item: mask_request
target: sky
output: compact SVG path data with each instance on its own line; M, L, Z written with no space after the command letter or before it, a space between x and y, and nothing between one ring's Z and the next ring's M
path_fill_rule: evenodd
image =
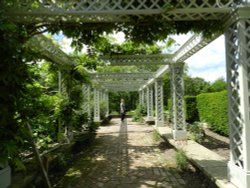
M226 78L225 59L225 54L224 35L223 35L218 38L205 47L189 58L184 62L189 66L188 70L188 74L192 77L199 77L203 78L207 81L212 82L221 77ZM65 37L61 34L54 36L55 40L62 46L62 50L66 53L71 53L75 50L74 49L70 47L71 39ZM172 53L176 50L190 38L193 35L189 33L186 35L177 35L171 36L176 42L176 46L175 44L176 49L170 49L173 51ZM118 42L121 43L125 41L125 38L123 33L119 33L115 35L115 36ZM83 53L87 51L85 47L82 51Z
M203 78L207 81L208 81L212 82L221 77L226 78L226 74L225 55L225 40L224 35L223 35L218 38L205 47L189 58L184 62L189 66L188 73L191 77L199 77ZM190 35L173 36L176 41L176 42L182 44L189 39L191 35L189 34Z

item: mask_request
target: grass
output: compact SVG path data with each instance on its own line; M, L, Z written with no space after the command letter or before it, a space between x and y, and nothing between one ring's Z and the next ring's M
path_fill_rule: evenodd
M182 170L186 170L188 167L189 163L184 151L182 150L178 150L180 151L177 151L175 158L176 156L176 163L178 168Z
M159 133L155 130L152 132L152 138L154 142L157 142L161 140L162 139Z

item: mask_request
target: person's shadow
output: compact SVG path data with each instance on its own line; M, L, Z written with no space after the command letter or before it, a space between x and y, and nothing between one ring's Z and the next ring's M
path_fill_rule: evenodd
M126 118L122 121L121 122L121 126L126 126L127 124L127 119Z

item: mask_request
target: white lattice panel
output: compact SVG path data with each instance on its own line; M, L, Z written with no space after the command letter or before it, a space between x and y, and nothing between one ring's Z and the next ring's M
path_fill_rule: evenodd
M245 139L247 127L245 126L249 126L249 121L250 105L249 101L250 97L250 48L250 19L245 21L240 21L236 24L230 27L226 35L227 67L227 71L229 91L229 105L231 139L231 152L232 154L231 159L233 163L243 169L245 168L245 163L248 159L244 158L244 153L248 152L243 150L247 149L245 145L247 144Z
M75 59L70 57L66 54L59 48L54 44L52 43L54 42L43 35L37 35L33 37L25 44L32 50L32 51L40 53L43 56L49 60L51 60L56 63L67 67L68 66L72 66L75 61Z
M89 85L87 85L83 84L83 90L82 88L83 96L83 104L82 109L83 107L83 113L87 113L88 115L89 120L91 117L91 107L90 102L91 98L90 94L91 90L90 92L91 89Z
M92 79L103 79L101 80L106 79L148 79L153 76L153 73L93 73L90 75Z
M172 55L170 54L157 54L155 55L119 55L105 56L101 56L99 59L107 63L110 63L110 65L117 66L121 66L138 65L152 65L150 64L159 65L163 65L168 64L172 62Z
M155 82L155 100L156 116L156 123L160 124L160 126L163 126L164 122L164 117L163 100L163 84L161 79L157 79Z
M236 23L232 24L226 33L226 51L227 73L228 90L229 108L230 142L230 150L229 173L228 177L237 187L248 188L250 184L250 148L250 136L249 138L250 130L250 58L250 7L245 7L236 11L237 19Z
M122 87L118 88L108 88L107 87L108 91L113 92L130 92L137 91L140 89L138 88L131 88Z
M153 109L154 111L153 106L153 88L152 86L148 86L147 89L147 117L148 119L153 118Z
M238 60L237 56L239 56L239 48L237 32L237 25L235 24L231 27L230 27L226 35L227 65L227 74L229 85L229 102L230 106L229 109L230 117L229 115L230 120L230 124L231 138L232 136L231 143L231 150L232 154L231 158L236 165L241 167L242 168L243 168L242 145L242 129L243 127L242 120L240 112L240 96L238 92L239 88L240 88L239 81L239 69Z
M8 16L13 20L17 22L53 22L57 21L72 22L126 22L130 21L136 17L139 18L146 15L159 15L159 19L172 21L175 20L219 20L232 10L233 7L235 7L235 3L230 3L231 1L224 3L226 1L193 0L181 1L159 0L138 0L122 1L106 0L101 1L73 0L69 1L61 0L24 0L21 4L18 0L11 3L5 3L3 2L1 6L5 6L6 11L4 16ZM217 2L223 2L218 4Z
M99 122L100 120L100 91L96 88L94 88L94 120L95 122Z
M173 64L171 67L171 87L172 91L173 109L173 114L174 130L185 130L185 126L184 107L184 96L183 77L183 64L181 63L177 63L179 64Z

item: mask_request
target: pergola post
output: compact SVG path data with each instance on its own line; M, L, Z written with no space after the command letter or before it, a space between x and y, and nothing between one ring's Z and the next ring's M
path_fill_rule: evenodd
M105 91L105 95L106 107L106 117L110 116L109 115L109 92L107 91Z
M146 101L145 96L145 89L142 89L141 93L142 91L142 104L141 104L144 108L145 106L145 99Z
M91 101L90 91L91 89L89 85L85 84L83 84L83 91L82 89L83 93L83 111L85 114L86 112L88 116L88 120L92 119L91 118L91 110L90 99Z
M171 79L172 99L172 110L174 127L173 128L173 138L176 140L183 140L187 138L186 126L185 125L184 105L184 92L183 73L183 69L184 63L175 63L171 64Z
M62 126L62 120L60 115L58 118L58 122L57 133L58 131L57 135L57 139L59 143L61 140ZM58 71L58 93L61 94L62 94L62 76L61 71Z
M147 86L147 101L146 99L147 103L147 116L146 121L148 122L152 122L154 121L153 110L153 89L151 85L149 86Z
M95 88L94 89L94 122L100 122L100 93L99 89Z
M245 188L249 187L250 183L250 121L250 7L242 7L244 8L239 8L236 12L238 16L236 23L230 26L225 35L226 37L226 62L227 72L228 92L229 106L228 104L229 114L230 140L230 160L228 164L228 177L230 181L238 187ZM247 1L249 6L250 1Z
M140 90L139 93L139 103L141 106L143 102L142 101L142 90Z
M163 83L162 79L158 79L160 78L156 79L155 84L155 104L156 118L155 125L159 127L162 126L164 126L164 116L163 99Z

